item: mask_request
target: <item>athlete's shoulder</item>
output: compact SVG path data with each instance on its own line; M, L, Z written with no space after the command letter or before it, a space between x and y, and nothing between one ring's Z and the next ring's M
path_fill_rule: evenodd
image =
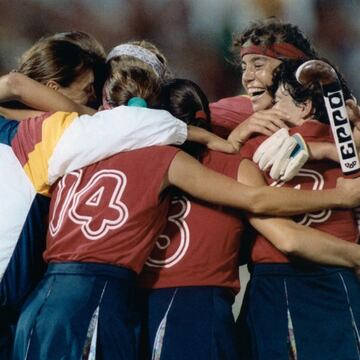
M224 175L228 176L232 178L237 178L237 172L241 159L239 158L239 154L228 154L216 151L209 150L204 157L202 161L202 164L211 169Z
M316 120L306 120L301 126L295 127L290 129L290 134L299 133L303 136L306 141L321 142L334 142L334 140L331 129L330 125L322 123Z
M154 145L152 146L146 147L133 150L126 152L123 153L126 154L150 154L154 155L159 154L174 154L182 150L178 147L170 145Z
M248 115L252 114L253 110L251 101L249 97L245 95L236 95L238 96L223 98L215 102L210 103L210 108L213 109L221 109L235 112L239 114L246 114Z
M258 135L256 136L251 138L247 141L245 143L241 148L239 154L239 158L240 156L241 160L246 159L252 160L252 158L257 149L261 143L267 139L269 137L262 135Z
M147 168L152 169L156 168L160 168L163 166L167 167L175 157L177 153L181 151L181 149L177 147L173 146L152 146L119 153L113 155L106 159L105 160L106 163L116 163L127 164L130 168L137 167L141 164L144 169Z
M210 104L210 107L214 132L224 137L228 135L234 128L245 120L253 113L252 104L250 98L246 96L240 95L235 97L223 98L216 102Z
M19 132L23 132L26 137L33 137L39 140L50 133L52 138L62 134L67 127L76 119L80 116L76 113L58 112L54 112L52 113L46 112L40 115L22 120L19 124Z
M44 113L38 116L22 120L18 125L16 133L11 141L11 146L16 156L20 162L30 180L33 184L36 191L46 196L49 196L49 188L48 184L49 180L48 173L49 161L57 144L61 138L65 130L69 127L72 122L78 118L78 113L54 112L56 113Z

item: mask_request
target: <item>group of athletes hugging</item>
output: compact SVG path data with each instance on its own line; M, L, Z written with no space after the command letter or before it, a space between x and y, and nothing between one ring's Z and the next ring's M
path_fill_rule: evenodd
M148 41L130 42L115 46L106 57L102 47L92 36L81 32L60 33L40 39L22 56L17 70L0 78L0 101L9 105L1 108L0 127L0 359L120 359L187 360L191 359L344 360L360 358L360 286L357 274L360 268L360 247L357 243L359 233L354 208L360 205L360 179L343 179L321 92L319 85L303 86L296 81L295 70L306 61L319 56L299 28L272 18L254 23L240 35L234 36L233 53L242 70L242 84L248 96L237 96L209 104L202 89L191 80L172 78L165 56ZM238 320L233 320L232 305L240 286L238 268L240 263L248 263L251 274ZM354 139L359 139L360 111L346 83L342 81L349 116L353 122Z

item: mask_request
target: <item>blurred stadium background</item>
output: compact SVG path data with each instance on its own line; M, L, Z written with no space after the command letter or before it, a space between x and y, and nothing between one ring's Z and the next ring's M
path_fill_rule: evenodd
M200 84L211 100L233 95L241 91L238 73L228 60L232 34L244 29L251 21L273 15L296 24L309 36L323 55L339 65L349 81L355 95L360 96L360 73L357 68L360 63L360 0L158 0L55 0L0 0L1 8L0 41L0 73L9 72L16 64L17 58L39 37L61 31L72 30L79 30L91 33L103 44L106 50L124 41L142 39L154 41L166 54L176 76L191 78Z

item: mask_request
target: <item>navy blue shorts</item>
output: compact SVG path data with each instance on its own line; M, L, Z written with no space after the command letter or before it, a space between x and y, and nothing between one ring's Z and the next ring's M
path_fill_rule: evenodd
M99 358L112 360L117 359L132 360L137 358L139 346L139 322L140 318L135 308L135 296L136 274L130 270L120 267L102 264L76 263L62 263L60 264L50 264L45 277L27 301L22 311L16 331L13 358L18 360L31 359L81 359L83 355L87 359Z
M235 329L235 323L232 311L233 296L228 289L216 287L181 287L177 288L171 288L151 290L147 292L143 315L143 331L145 354L143 359L180 360L206 360L230 360L239 359Z
M282 264L259 264L254 266L253 273L246 292L241 313L237 322L239 339L248 339L241 342L242 352L247 359L275 360L359 360L360 340L359 336L360 324L360 283L352 271L343 268L308 265Z

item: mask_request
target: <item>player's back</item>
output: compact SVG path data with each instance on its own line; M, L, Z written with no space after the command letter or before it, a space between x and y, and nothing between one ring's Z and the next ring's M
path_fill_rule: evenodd
M337 180L342 174L339 164L328 160L312 161L307 162L295 177L291 180L285 183L281 181L275 181L270 177L268 173L265 173L265 179L270 186L285 187L290 187L303 190L319 190L335 188ZM358 230L353 211L350 209L328 209L320 211L301 215L293 217L294 221L302 225L309 226L330 234L350 242L356 242L358 237ZM317 121L307 121L302 126L291 128L290 134L298 132L302 135L307 142L333 142L330 126L321 123ZM287 262L290 260L262 236L258 235L252 250L252 258L254 262Z
M161 198L160 189L167 170L178 150L173 147L164 146L160 147L151 147L115 155L78 171L72 172L63 177L54 190L50 210L47 249L44 256L47 262L66 262L70 261L104 263L123 266L139 272L150 252L157 235L165 222L168 205L168 198Z
M243 228L243 223L241 218L240 211L209 203L196 199L184 193L172 198L166 227L159 237L142 273L140 279L141 286L148 288L158 288L192 286L218 286L232 288L236 293L239 289L239 280L237 267L240 238ZM202 162L205 166L222 174L236 179L240 161L240 157L213 151L209 151Z

